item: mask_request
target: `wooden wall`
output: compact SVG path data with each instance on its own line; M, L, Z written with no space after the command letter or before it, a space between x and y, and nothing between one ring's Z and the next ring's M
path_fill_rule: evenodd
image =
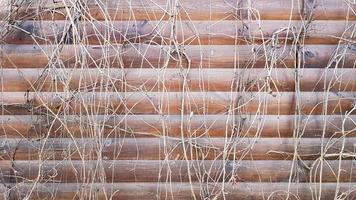
M0 136L0 199L210 199L356 199L356 162L356 102L356 3L351 0L69 0L51 1L47 0L17 1L4 0L0 4L0 36L1 123Z

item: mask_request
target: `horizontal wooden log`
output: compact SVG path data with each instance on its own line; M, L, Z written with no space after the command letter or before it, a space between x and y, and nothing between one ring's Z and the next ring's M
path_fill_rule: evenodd
M314 19L326 19L333 20L338 19L343 20L356 19L356 15L355 12L356 6L354 3L350 2L345 2L334 0L314 0L312 1L303 1L304 5L303 13L305 17L305 18Z
M294 68L296 60L295 55L295 49L291 46L278 46L271 48L271 46L251 45L236 46L232 45L217 45L207 46L193 45L178 49L171 46L150 45L142 44L129 44L127 45L108 46L92 45L88 46L78 45L66 45L62 46L50 45L4 45L0 46L1 51L0 58L2 62L1 64L3 68L20 68L65 67L82 66L91 67L144 68L162 68L171 67L175 68L179 67L188 68L217 68L238 68L267 67L271 68L276 67L284 67ZM341 46L327 45L305 45L301 51L300 56L303 61L301 67L312 68L338 67L339 68L355 68L356 49L352 46L339 45ZM268 61L273 59L273 63Z
M244 45L238 47L230 45L228 46L224 45L204 46L194 45L185 47L182 49L177 49L172 46L167 46L140 44L130 44L126 45L112 45L108 46L96 45L85 46L79 45L66 45L62 46L54 45L6 45L0 46L2 54L0 56L3 68L42 68L47 66L52 68L55 66L68 67L72 67L77 65L89 67L139 68L159 68L174 67L193 68L213 66L221 68L246 67L264 67L266 64L266 57L268 53L262 46L248 46ZM284 48L277 48L270 51L277 54L280 61L275 64L278 66L290 67L294 66L294 54L291 46ZM324 52L322 56L326 56Z
M356 58L356 50L355 45L341 45L337 46L329 45L303 45L298 55L302 61L299 67L312 68L327 68L331 67L342 68L355 68L356 64L355 62Z
M322 20L320 21L312 21L305 27L305 38L303 38L305 44L311 43L316 44L332 44L354 41L356 38L355 39L355 34L353 33L356 28L356 24L355 21L335 21L331 20L327 21Z
M113 199L117 200L124 199L142 200L143 199L190 199L194 196L198 199L210 198L213 199L223 199L222 190L225 194L225 199L230 200L237 200L250 199L261 200L269 198L276 199L283 199L288 198L292 200L305 200L317 198L328 200L334 199L337 190L340 194L336 194L336 197L345 193L346 199L352 199L356 197L354 183L342 183L338 184L334 183L313 184L307 183L248 183L227 183L223 184L215 183L208 184L190 183L176 183L120 183L114 184L92 183L83 184L79 183L66 184L52 183L42 184L38 183L34 185L33 183L9 184L12 188L9 192L9 199L22 199L27 196L31 199L49 199L54 197L59 200L70 199Z
M134 21L92 22L79 22L75 25L77 30L73 30L71 21L27 21L20 23L16 29L3 40L7 43L14 44L54 44L58 43L67 44L102 44L110 42L115 44L132 42L147 43L156 43L164 45L170 45L175 41L181 44L202 44L219 45L223 44L227 45L259 43L263 42L268 43L274 40L293 42L298 40L297 34L302 31L303 25L303 21L271 20L266 20L262 21L185 21L175 24L170 21ZM348 41L356 39L352 34L355 24L353 23L348 24L343 21L313 21L305 32L305 36L304 43L311 44L337 44L343 38Z
M299 84L298 89L302 91L356 91L356 70L352 69L298 69L300 70L279 68L270 70L264 69L195 69L186 70L178 69L113 69L36 69L4 69L0 70L1 90L5 92L40 91L40 92L51 91L61 92L65 90L94 91L143 91L182 91L185 78L185 87L191 91L259 91L264 90L281 91L295 91L296 87L296 77L298 77Z
M320 138L241 138L232 137L224 138L185 138L184 141L178 138L160 137L162 138L115 138L100 139L94 138L76 138L74 142L71 138L51 139L1 139L0 155L3 160L63 160L67 159L76 160L86 160L97 159L110 160L114 159L119 160L147 160L168 159L177 160L196 159L211 160L220 159L225 156L226 158L238 160L242 159L249 160L282 160L293 159L296 153L299 159L313 160L322 157L326 159L333 159L338 158L341 154L344 159L350 159L355 157L355 150L356 138L350 138L343 140L343 138L334 139Z
M78 43L101 44L105 42L121 43L136 42L148 43L153 42L161 44L173 44L174 38L178 43L189 44L229 44L231 45L240 43L244 44L254 40L271 39L273 32L283 27L289 27L289 21L265 21L260 25L264 27L259 27L258 22L244 23L246 22L222 21L212 21L208 22L202 21L195 21L191 22L187 21L175 25L176 36L172 30L173 23L169 21L117 21L105 23L106 22L79 22L76 26L79 32L71 34L77 34L78 39L66 35L71 25L69 21L56 21L52 22L48 21L41 22L29 21L20 24L19 28L5 39L5 42L13 44L28 44L39 43L43 44L60 43ZM301 22L296 21L290 26L294 25L296 30L300 30ZM286 39L281 33L281 40ZM292 39L292 35L288 36Z
M189 164L185 161L127 161L123 160L121 161L47 161L43 162L31 161L1 161L0 164L2 171L1 178L7 182L20 182L28 180L32 180L39 176L41 182L48 181L70 182L97 181L103 180L107 182L154 182L158 181L163 182L168 181L177 182L202 181L209 179L212 181L219 181L224 178L229 179L234 175L237 180L250 181L288 181L290 172L292 165L290 161L268 161L243 161L239 162L221 161L189 161ZM277 174L275 169L278 165L280 169ZM259 172L261 175L258 179Z
M354 109L356 97L354 93L346 92L337 92L333 93L323 92L302 92L298 93L290 92L273 93L263 92L171 92L128 92L124 93L114 92L56 93L45 93L4 92L0 94L2 114L10 115L13 114L47 114L51 115L58 114L79 114L86 115L109 114L185 114L189 115L214 114L232 114L236 113L249 114L290 115L299 113L309 115L355 113Z
M231 20L252 18L271 19L296 19L307 18L311 16L316 19L342 20L348 18L355 19L355 5L348 1L328 0L304 1L282 0L272 0L232 1L216 0L207 2L202 0L196 1L191 0L185 1L168 2L164 0L144 1L137 0L131 1L118 1L112 0L101 2L91 0L74 4L76 3L69 1L34 1L23 5L19 11L11 15L12 18L26 18L30 19L34 18L47 19L64 19L70 16L75 17L77 13L80 13L84 19L89 20L97 19L98 20L143 20L150 19L159 20L161 19L165 20L177 18L177 19L202 20L217 20L226 19ZM5 4L0 17L4 17L8 15L11 7Z
M178 160L160 161L141 160L95 161L66 161L0 161L1 173L0 178L7 183L15 183L24 182L37 179L41 182L57 181L63 183L84 183L88 181L95 182L163 182L189 182L220 181L234 179L242 182L283 182L296 181L300 182L319 181L320 175L320 161L302 161L305 163L289 161L224 161L220 160L212 161L182 161ZM337 178L340 182L353 182L356 180L355 165L354 161L345 160L343 161L323 161L322 182L336 182ZM340 175L339 180L336 176L340 170Z
M1 127L0 132L0 136L4 138L16 138L73 137L77 138L84 137L96 137L100 135L104 137L141 137L162 136L181 137L182 133L185 137L207 136L212 137L237 136L244 137L253 137L257 136L266 137L292 137L296 130L300 130L296 133L301 137L356 137L356 116L340 116L336 115L322 116L301 116L300 119L296 116L292 115L281 115L277 116L273 115L238 115L234 116L220 115L187 115L183 116L177 115L162 116L156 115L111 115L91 116L87 117L83 116L67 116L56 118L48 116L28 115L0 115Z

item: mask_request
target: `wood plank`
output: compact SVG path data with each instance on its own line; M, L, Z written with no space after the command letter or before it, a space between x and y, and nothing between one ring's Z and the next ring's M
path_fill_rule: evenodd
M337 185L333 183L314 184L304 183L247 183L213 183L209 184L189 183L123 183L112 184L92 183L83 184L79 183L66 184L54 183L41 184L23 183L14 185L10 192L10 200L15 199L21 199L28 195L30 199L46 199L54 197L59 200L80 198L83 199L108 199L108 197L112 199L131 199L135 200L150 199L190 199L194 196L198 199L210 198L215 199L223 198L222 193L222 188L224 188L225 194L225 199L230 200L241 200L246 199L263 200L269 197L275 199L283 199L287 198L287 190L289 194L288 198L292 200L300 199L305 200L316 198L331 200L335 198L336 187L340 187L338 191L346 196L345 199L351 199L355 198L355 183L341 183ZM319 189L321 195L319 197ZM30 191L34 191L29 195Z
M302 63L300 67L311 68L328 68L332 67L339 68L356 68L356 49L354 43L349 45L340 45L336 46L330 45L303 45L299 53L299 56Z
M334 139L320 138L238 138L234 137L222 138L185 138L184 141L178 138L163 137L157 138L109 138L103 139L97 136L94 138L76 138L74 142L72 138L40 139L0 139L1 145L0 157L4 160L64 160L68 159L73 160L90 160L94 159L113 160L153 160L162 159L183 160L188 159L211 160L221 159L225 154L226 158L237 160L243 159L248 160L284 160L293 159L295 152L300 159L313 160L322 157L326 159L332 159L339 158L341 151L343 159L353 159L355 156L355 150L356 138L349 138L343 141L343 138ZM323 150L323 157L321 154Z
M0 69L0 85L3 92L13 92L36 91L44 92L49 91L63 92L64 90L95 91L105 90L114 91L183 91L184 76L186 81L185 87L190 91L259 91L264 90L281 91L295 91L296 87L296 76L299 80L299 91L356 91L356 70L352 69L334 69L308 68L296 70L279 68L270 70L266 69L221 69L217 68L203 69L191 69L187 70L179 69L119 69L112 68L106 69L44 69L30 68L28 69Z
M0 177L7 183L14 183L25 182L36 179L40 176L39 182L49 182L54 181L64 183L81 183L89 181L98 182L157 182L188 182L220 181L234 179L239 182L289 182L289 180L301 182L312 182L319 181L320 177L320 161L303 161L304 165L300 162L284 161L269 161L265 160L259 161L224 161L220 160L212 161L185 161L177 160L161 161L139 160L131 160L79 161L26 161L0 161L1 173ZM346 160L342 161L323 161L322 182L337 182L337 174L340 170L339 182L354 182L356 179L356 173L351 173L356 169L355 161ZM311 167L310 171L304 166Z
M77 45L66 45L62 46L50 45L1 45L2 54L0 54L1 63L3 68L41 68L45 67L54 68L72 67L76 65L92 67L141 68L164 68L168 67L199 68L203 67L208 68L214 67L225 68L253 68L251 67L264 68L283 67L294 68L296 60L295 55L295 49L291 46L278 46L271 48L270 46L250 45L235 46L231 45L216 45L208 46L192 45L179 49L167 46L140 44L130 44L126 45L109 46L91 45L87 46ZM339 67L337 68L355 68L356 50L353 46L342 45L338 46L332 45L305 45L301 51L303 62L301 67L312 68ZM342 62L335 63L330 61L342 58ZM272 59L272 64L268 61Z
M92 22L79 22L76 26L79 32L72 34L77 34L78 39L63 40L71 25L70 21L44 21L40 22L34 21L26 21L20 24L19 28L6 38L5 42L13 44L29 44L38 43L43 44L60 43L58 42L68 43L103 44L104 42L123 43L133 42L148 43L152 42L164 45L168 45L173 44L174 36L180 44L228 44L232 45L237 44L245 44L249 42L261 40L263 36L266 40L271 39L273 32L283 27L288 27L289 21L263 21L259 27L259 22L225 21L184 21L174 24L170 21L134 21ZM297 30L301 27L301 23L297 21L293 21L291 25L295 25ZM175 32L171 32L173 24L175 27ZM286 39L281 33L281 40ZM293 39L291 33L289 38Z
M1 110L4 115L17 114L27 115L30 114L78 114L87 115L110 114L183 114L189 115L224 114L244 113L245 114L294 115L298 110L302 114L309 115L332 114L355 114L356 112L354 108L355 104L356 94L349 92L337 92L333 93L323 92L302 92L298 93L290 92L273 93L265 92L165 92L96 92L74 93L69 92L57 93L51 93L3 92L0 95L2 105Z
M299 137L356 137L356 115L341 116L337 115L330 115L300 116L300 123L297 123L298 117L293 115L199 115L185 116L175 115L162 116L156 115L117 115L83 116L67 115L56 118L48 116L28 115L0 115L0 137L5 138L41 138L48 137L52 138L73 137L77 138L86 137L96 137L99 133L104 137L155 137L160 136L181 137L182 133L185 137L223 137L228 136L251 137L259 136L262 137L292 137L297 128Z
M331 0L312 0L310 1L304 1L304 12L305 18L311 17L309 18L314 19L325 19L334 20L338 19L343 20L356 19L356 15L355 10L356 10L356 6L354 3L345 1Z
M350 2L334 0L324 0L306 1L280 0L266 0L236 1L212 0L208 2L201 0L196 1L190 0L172 2L168 2L164 0L144 1L137 0L129 1L119 1L111 0L103 2L98 2L94 0L85 1L85 4L75 4L69 1L35 1L30 4L26 5L16 13L10 17L20 19L26 18L29 19L35 18L46 19L64 19L79 12L87 20L108 20L161 20L159 19L167 20L175 18L185 20L219 20L224 19L231 20L252 18L269 19L281 19L285 20L306 18L311 16L315 19L344 20L347 18L356 19L355 14L352 10L355 11L355 5ZM6 4L0 14L0 18L8 15L10 8ZM68 11L74 12L69 14Z
M192 199L294 199L356 199L355 151L356 139L356 50L355 41L356 4L346 0L181 0L173 1L161 0L99 1L95 0L27 1L6 1L0 1L0 26L12 29L7 38L0 38L0 103L0 200L35 199ZM10 3L23 4L16 13L9 14ZM80 34L73 37L73 29L68 23L71 19ZM172 29L176 32L176 47L172 41Z
M305 38L303 38L305 44L333 44L346 42L355 41L356 39L354 32L356 29L356 21L350 21L346 20L342 21L326 20L318 20L316 21L312 21L307 25L305 33ZM324 13L327 14L329 13Z
M166 46L142 44L130 44L126 45L108 45L104 46L100 45L63 45L43 45L39 46L35 45L1 45L2 54L0 54L1 63L3 68L40 68L47 67L51 68L55 67L73 67L76 65L98 68L106 67L123 68L164 68L169 67L178 68L196 68L213 66L221 68L248 67L265 67L267 52L265 52L263 46L256 46L245 45L241 46L223 45L204 46L196 45L187 46L181 49L177 49L171 46ZM279 55L275 66L284 67L290 67L294 66L294 53L290 46L283 48L275 48L271 51ZM327 57L326 52L323 56Z
M103 44L109 42L119 44L132 42L135 43L155 43L165 45L171 45L175 41L180 44L193 45L207 44L214 45L227 45L259 43L268 43L277 40L282 43L286 41L290 43L298 40L297 36L304 26L304 22L295 20L291 21L283 20L248 21L183 21L175 24L170 21L141 21L79 22L75 24L76 30L72 29L73 24L68 21L27 21L21 22L15 30L4 39L5 42L11 44L55 44L59 43L66 44ZM304 43L311 44L337 44L342 37L349 41L356 39L352 32L356 23L346 23L343 21L322 21L313 21L307 28L305 35ZM76 35L75 39L72 35ZM173 24L175 28L172 29Z
M1 178L7 182L19 182L36 179L39 173L41 178L40 182L56 181L63 182L80 182L93 181L100 182L101 179L107 182L164 182L169 181L175 182L204 181L210 179L210 181L221 181L224 177L229 180L233 175L237 180L246 181L288 181L289 176L292 165L290 161L267 161L244 161L238 162L228 161L224 162L219 160L215 161L181 161L152 161L146 160L138 161L123 160L119 161L47 161L43 162L33 161L0 161L0 165L2 170ZM278 173L274 170L277 165L280 169Z

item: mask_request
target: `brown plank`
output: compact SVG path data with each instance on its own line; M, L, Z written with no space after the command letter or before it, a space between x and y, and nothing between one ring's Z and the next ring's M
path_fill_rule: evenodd
M219 45L205 46L195 45L187 46L181 49L176 49L171 46L167 46L140 44L130 44L126 45L108 46L92 45L88 46L72 45L57 46L55 45L1 45L2 53L0 56L1 62L3 68L19 68L66 67L72 67L76 65L94 67L141 68L164 68L169 67L198 68L203 67L208 68L215 67L222 68L281 67L287 67L292 68L296 66L295 49L291 46L276 46L271 49L271 46L249 45L236 46L230 45ZM338 46L332 45L305 45L301 51L303 62L301 67L312 68L339 67L337 68L355 68L356 49L351 45L347 46L343 45ZM333 55L337 58L343 58L342 62L336 65L333 61ZM272 64L265 60L273 60Z
M159 20L161 19L166 20L174 18L186 20L217 20L226 19L231 20L251 18L270 19L297 19L306 18L311 16L316 19L342 20L347 18L356 19L354 11L356 6L350 2L345 1L331 0L300 1L286 0L267 0L235 1L214 0L207 2L202 0L196 1L191 0L172 2L168 2L164 0L144 1L137 0L131 1L119 1L111 0L99 3L93 0L85 1L85 4L75 4L69 1L35 1L30 4L26 4L17 12L10 17L17 19L27 18L30 19L34 18L47 19L64 19L68 17L68 11L76 10L82 13L84 19L89 20L97 19L98 20ZM0 18L8 15L10 8L5 6L0 14Z
M20 24L19 29L5 38L5 42L13 44L31 44L35 43L46 44L63 42L68 43L78 43L101 44L105 42L123 43L136 42L146 43L153 42L165 45L173 43L172 21L131 21L95 22L79 22L76 26L78 29L78 39L72 39L68 40L65 35L70 28L71 24L69 21L44 21L40 22L34 21L26 21ZM266 40L270 39L274 31L284 26L289 26L289 21L264 21L261 25L262 31L258 30L259 26L258 22L253 22L249 23L240 21L184 21L175 25L176 34L175 37L178 43L187 44L229 44L231 45L240 43L243 44L257 40L262 40L263 36ZM299 28L301 23L296 21L291 23ZM286 39L281 35L281 40ZM290 38L293 39L291 34Z
M196 199L213 198L219 199L223 198L222 191L224 187L225 199L230 200L239 200L248 199L261 200L269 198L276 199L283 199L288 198L292 200L307 200L317 198L328 200L334 199L336 191L340 191L340 195L345 194L344 199L350 200L355 198L355 183L341 183L337 185L334 183L313 184L305 183L247 183L227 183L223 184L219 183L206 184L192 183L120 183L114 184L92 183L83 184L79 183L66 184L54 183L40 184L24 183L13 185L9 185L14 187L10 190L10 199L21 199L27 196L31 199L46 199L54 197L59 200L80 198L83 199L108 199L108 197L115 200L126 199L142 200L143 199L191 199L194 195ZM335 189L339 186L339 190Z
M48 116L28 115L0 115L1 127L0 132L0 136L4 138L38 138L51 137L55 138L66 137L94 137L99 133L106 137L143 137L162 136L181 137L182 133L185 137L207 136L214 137L234 136L247 137L253 137L257 136L266 137L293 137L294 132L298 129L300 137L352 137L356 136L356 115L344 116L332 115L324 116L320 115L310 116L301 116L298 124L299 117L292 115L229 115L195 115L191 116L187 115L182 116L178 115L161 116L157 115L114 115L88 116L90 117L67 115L62 117L56 118Z
M304 45L299 53L301 62L301 65L298 67L313 68L327 68L331 67L342 68L356 68L356 49L354 44L349 45L340 45L336 46L330 45Z
M120 161L47 161L43 162L33 161L0 161L1 170L2 170L1 178L7 182L21 182L36 179L40 171L40 182L49 181L69 182L98 181L103 180L107 182L172 182L204 181L208 179L212 181L221 181L224 177L229 180L233 175L237 180L246 181L288 181L292 164L290 161L267 161L244 161L238 162L228 161L224 162L219 160L215 161L181 161L152 161L146 160L138 161L122 160ZM275 170L277 166L281 168L277 174Z
M356 5L353 3L348 1L328 0L311 0L309 1L303 1L304 5L303 13L305 17L303 18L307 19L309 18L314 20L317 19L321 19L336 20L338 19L343 20L356 19L356 13L355 15Z
M323 92L302 92L298 93L290 92L273 93L263 92L171 92L96 92L74 93L52 93L2 92L0 96L2 103L1 113L6 115L15 114L47 114L51 115L64 113L69 114L95 115L100 114L185 114L189 115L214 114L231 114L239 112L246 114L260 114L285 115L298 114L297 110L302 114L311 115L330 114L355 113L354 108L356 97L354 93L346 92L337 92L333 93Z
M304 166L301 162L295 161L269 161L265 160L259 161L224 161L220 160L212 161L188 161L174 160L164 161L134 160L76 161L61 160L57 161L0 161L1 173L0 177L7 183L14 183L25 182L38 179L39 182L57 181L63 183L72 183L92 181L99 182L104 181L109 183L114 182L187 182L192 181L197 182L209 181L221 181L233 178L237 181L246 182L280 182L299 181L297 182L319 181L320 167L320 161L304 161ZM345 160L341 161L323 161L322 182L336 182L339 170L341 175L338 180L341 182L353 182L356 180L355 165L355 161ZM311 168L306 169L305 165Z
M268 70L266 69L193 69L188 70L174 69L164 69L160 70L152 69L117 69L113 68L109 69L39 69L34 68L30 69L0 69L1 91L6 92L39 91L43 92L48 91L54 91L61 92L66 89L83 91L94 90L98 91L102 90L117 91L135 91L139 90L148 91L182 91L185 76L186 82L185 87L191 91L258 91L262 90L283 91L295 91L296 87L296 76L299 80L299 91L356 91L356 70L352 69L327 69L307 68L298 70L281 68Z
M220 159L225 155L228 159L263 160L282 160L293 159L295 152L300 159L313 160L321 157L322 152L325 159L334 159L339 157L341 151L343 159L350 159L355 157L355 138L347 138L344 142L343 138L334 139L322 138L303 138L299 139L291 138L238 138L234 137L228 138L185 138L183 142L178 138L160 137L162 138L109 138L105 139L91 138L76 138L74 142L71 138L43 139L1 139L1 153L0 155L3 160L63 160L67 159L76 160L89 160L94 159L113 160L147 160L168 159L177 160L194 159L211 160Z
M207 67L212 66L221 68L246 67L265 67L267 54L272 52L278 54L276 62L274 66L285 67L293 67L295 62L293 50L289 45L284 48L267 48L266 52L262 46L254 45L255 46L245 45L241 46L225 45L202 46L198 45L187 46L181 49L177 49L171 46L166 46L142 44L129 44L127 45L110 45L105 47L101 45L91 45L87 46L79 45L43 45L39 46L35 45L4 45L0 46L2 53L0 56L3 68L26 68L61 67L72 67L76 65L91 67L96 67L133 68L164 68L169 67L178 68L176 67L190 68Z
M356 22L354 21L342 20L344 21L324 20L311 21L307 26L306 24L305 36L303 39L305 44L333 44L346 42L355 41L356 37L354 33L356 29ZM334 2L337 3L337 1ZM329 13L324 13L327 14Z
M164 45L168 45L173 44L173 34L177 43L189 45L205 44L216 45L226 45L260 43L263 42L267 43L273 40L278 40L283 43L285 41L293 42L298 40L297 36L298 32L302 31L303 22L299 21L277 20L271 20L255 21L183 21L175 24L174 34L172 31L173 22L169 21L140 21L80 22L75 25L77 32L71 28L73 24L69 21L24 21L10 34L3 40L10 44L54 44L58 43L67 44L75 44L79 43L90 44L103 44L106 42L110 42L118 44L131 42L148 43L153 42ZM314 21L309 25L305 36L304 43L313 44L337 44L341 38L348 40L356 39L352 34L355 24L351 22L348 24L343 21L325 21ZM71 34L77 34L76 39Z

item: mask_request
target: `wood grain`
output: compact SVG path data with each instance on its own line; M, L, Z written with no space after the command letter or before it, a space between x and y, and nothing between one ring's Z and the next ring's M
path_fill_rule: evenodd
M82 183L87 181L106 182L154 182L158 181L163 183L167 181L175 182L204 181L211 178L211 181L223 181L224 177L228 179L234 178L238 181L243 182L288 182L290 178L292 169L292 181L305 182L314 182L319 180L320 166L320 161L303 161L305 165L311 168L309 171L301 162L283 161L251 161L247 160L241 161L224 161L220 160L212 161L186 161L176 160L162 161L140 160L115 160L93 161L77 161L59 160L57 161L0 161L0 166L2 170L0 177L8 183L17 183L35 179L40 175L40 182L57 181L63 183ZM337 181L335 174L341 171L339 182L354 182L356 179L356 175L351 172L355 170L355 161L344 160L339 163L339 161L324 161L322 175L322 182L333 182Z
M162 198L165 199L174 199L171 197L182 199L190 199L193 195L198 199L208 197L212 198L221 196L221 187L224 186L224 191L226 191L225 198L229 200L236 200L251 199L262 200L268 198L283 199L287 197L286 191L289 191L290 199L294 200L299 199L312 199L314 195L318 196L320 189L321 199L330 200L334 199L336 183L311 184L307 183L294 183L290 184L286 183L240 183L211 184L187 183L126 183L108 184L98 183L82 184L78 183L70 184L51 183L45 184L36 184L34 190L31 194L29 199L39 199L52 198L54 193L56 198L60 200L78 198L94 198L100 200L110 197L115 200L128 199L132 199L136 200ZM15 188L11 183L12 188L10 194L10 199L21 199L29 193L33 187L33 184L24 183L22 184L17 184ZM347 199L352 199L356 197L354 183L338 183L339 191L346 194ZM200 193L202 188L209 194Z
M270 70L264 69L222 69L218 68L200 69L191 69L187 70L181 69L119 69L115 68L105 69L46 69L31 68L27 69L0 69L1 88L3 92L20 92L31 91L46 92L50 91L57 92L63 92L64 90L83 91L95 91L99 92L103 90L127 92L142 91L152 92L167 91L171 91L175 92L182 91L185 79L185 87L190 91L265 91L269 90L282 92L285 91L291 92L296 90L296 77L298 77L299 83L298 89L301 91L322 91L326 90L331 91L356 91L356 71L353 69L336 69L308 68L296 70L292 69L275 68Z
M356 23L346 23L343 21L333 21L321 20L311 22L305 30L305 24L299 20L266 20L258 21L254 20L238 21L184 21L174 24L170 21L145 21L109 21L79 22L73 25L70 21L25 21L18 25L19 27L6 37L4 41L9 44L78 44L78 43L99 45L110 42L115 44L130 43L152 43L164 45L171 45L174 41L180 44L191 45L225 45L269 43L278 41L282 43L286 41L289 43L295 42L299 39L297 36L302 30L304 33L304 43L309 44L336 44L344 38L346 40L354 40L355 36L352 33Z
M294 115L298 109L301 114L309 115L355 113L354 107L356 98L354 93L346 92L327 93L325 92L302 92L298 93L290 92L273 93L265 92L187 92L121 92L108 92L98 93L94 92L82 93L35 93L13 92L7 93L3 92L0 95L2 102L2 114L47 114L51 115L64 113L71 114L93 115L102 114L192 114L196 115L209 114L230 114L242 112L246 114Z
M175 4L164 0L144 1L135 0L127 2L111 0L99 3L94 0L86 1L85 7L77 4L75 5L69 1L58 1L52 2L47 0L45 1L36 1L26 6L11 17L17 19L27 18L54 19L65 19L69 16L68 10L77 10L82 12L82 18L89 20L104 20L108 19L115 20L166 20L174 18L185 20L231 20L251 18L270 19L281 19L285 20L294 19L302 19L306 18L335 20L356 19L355 14L351 11L355 9L355 5L349 2L334 0L326 0L304 1L282 0L268 0L236 1L230 0L226 1L222 0L214 0L207 2L203 0L192 0L180 1ZM10 9L9 7L5 7L0 14L0 18L7 16Z
M266 63L266 53L262 46L253 45L253 46L246 45L237 47L230 45L221 45L207 46L193 45L178 49L168 46L141 44L115 45L104 46L100 45L66 45L62 46L52 45L9 45L1 45L2 53L0 56L3 68L39 68L55 66L57 67L74 67L78 65L94 68L110 67L113 68L164 68L168 67L175 68L205 68L211 66L222 68L247 67L264 67ZM294 54L292 48L288 46L285 48L274 48L272 52L280 55L276 66L287 66L292 67L294 64ZM257 52L255 57L250 57L253 52Z
M83 116L67 115L56 118L48 116L28 115L0 115L1 127L0 132L0 136L5 138L41 138L48 137L52 138L71 137L77 138L86 137L95 137L99 132L104 137L114 138L117 137L158 137L162 136L179 137L183 134L186 138L207 136L212 137L223 137L227 136L244 137L271 137L275 138L282 137L292 137L296 129L298 128L300 137L310 138L323 137L327 138L332 137L356 137L356 116L352 115L345 116L335 115L324 115L303 116L299 117L294 115L191 115L170 115L166 116L152 115L115 115ZM296 120L300 120L299 124L295 125Z
M343 139L303 138L298 139L292 138L222 138L224 137L210 138L202 137L182 140L178 138L165 137L155 138L110 138L104 139L92 137L93 138L79 138L74 141L70 138L53 138L44 140L32 139L1 139L1 158L4 160L60 160L70 159L75 160L90 160L94 159L113 160L155 160L162 159L183 160L187 159L210 160L217 160L222 159L224 153L228 159L263 160L291 160L296 153L300 159L311 160L317 159L321 157L321 151L323 148L323 159L334 159L339 158L341 151L344 159L352 159L355 155L355 148L356 138Z
M251 45L234 46L232 45L216 45L208 46L192 45L179 49L168 46L141 44L130 44L128 45L112 45L108 46L92 45L87 46L79 45L66 45L62 46L50 45L4 45L0 46L1 52L0 56L3 68L20 68L67 67L75 67L76 65L92 67L141 68L165 68L167 67L178 68L250 68L254 67L259 68L271 67L294 68L296 60L295 55L295 49L291 46L285 46L281 45L273 47L269 46ZM311 68L325 68L329 67L348 68L355 68L356 55L354 45L305 45L300 51L302 62L302 67ZM334 62L342 58L342 62ZM273 59L272 64L267 61Z

